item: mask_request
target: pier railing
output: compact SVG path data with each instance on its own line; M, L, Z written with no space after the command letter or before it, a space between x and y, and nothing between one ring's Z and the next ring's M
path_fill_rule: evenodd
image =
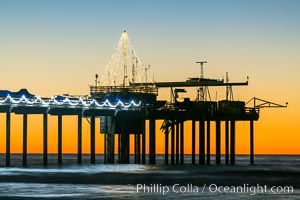
M114 86L90 86L90 93L118 93L126 91L132 93L140 93L153 94L158 95L158 88L153 86L140 86L132 87Z
M131 102L123 102L120 100L116 102L111 102L108 100L104 100L106 101L99 102L95 99L88 99L76 98L62 97L42 98L38 96L36 96L32 98L28 98L24 95L19 98L20 97L12 97L8 95L4 98L0 98L0 106L9 106L16 107L20 106L37 107L61 108L68 108L103 109L118 109L122 110L131 109L140 109L141 107L141 102L129 101Z

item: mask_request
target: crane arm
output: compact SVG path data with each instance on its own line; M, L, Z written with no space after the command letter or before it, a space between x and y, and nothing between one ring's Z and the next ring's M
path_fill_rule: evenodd
M265 100L258 98L254 97L251 99L247 102L246 101L246 105L251 103L252 101L253 103L253 108L259 108L257 109L262 108L286 108L288 104L288 103L287 101L285 105L280 104Z

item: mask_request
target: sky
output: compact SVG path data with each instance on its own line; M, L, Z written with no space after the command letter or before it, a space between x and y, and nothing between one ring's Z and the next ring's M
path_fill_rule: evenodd
M123 30L126 30L142 62L151 65L151 71L156 81L168 81L185 80L189 77L199 76L199 66L194 63L200 60L207 60L204 71L205 77L222 79L228 71L230 80L234 82L245 81L249 75L249 87L234 88L234 99L246 101L254 97L281 103L289 102L288 109L265 109L260 111L260 120L255 123L255 152L259 154L299 154L300 129L298 121L300 117L300 103L299 85L300 63L299 59L300 45L300 2L295 0L213 1L172 1L168 0L162 1L155 0L149 1L114 1L42 0L0 0L0 88L15 91L24 88L35 94L46 97L66 93L78 95L89 94L89 85L94 84L94 75L104 73L105 67L112 55ZM28 152L42 152L42 116L29 116ZM63 123L63 141L63 152L76 152L76 119L72 117L65 117ZM237 153L244 154L249 153L249 122L237 122ZM22 152L22 117L13 115L12 128L12 152ZM53 153L57 152L57 123L55 117L50 117L49 128L49 152ZM5 152L5 115L0 113L0 152ZM83 133L83 151L89 153L89 128L85 121ZM224 87L217 90L211 90L212 98L219 100L224 99ZM157 141L157 152L163 153L163 134L158 132ZM169 97L169 91L161 90L159 98ZM192 151L190 143L186 141L185 148L187 153ZM186 123L187 138L190 138L190 124ZM97 152L102 152L102 143L98 142ZM100 134L97 134L97 141L102 139ZM222 142L222 152L224 152L224 142ZM215 145L212 141L212 153ZM157 122L158 128L161 123Z

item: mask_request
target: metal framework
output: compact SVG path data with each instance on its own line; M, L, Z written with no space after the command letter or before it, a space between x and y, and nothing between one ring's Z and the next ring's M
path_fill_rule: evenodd
M254 109L267 108L286 108L288 104L288 103L287 101L285 105L283 105L276 103L265 100L258 98L254 97L251 99L247 102L246 101L246 105L251 103L252 101L253 103L253 107Z

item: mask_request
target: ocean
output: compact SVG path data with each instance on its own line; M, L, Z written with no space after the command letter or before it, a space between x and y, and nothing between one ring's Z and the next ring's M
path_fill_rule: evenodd
M255 165L251 166L249 163L249 156L245 155L236 155L236 166L226 166L224 163L224 157L222 155L222 164L218 165L214 164L214 156L211 156L211 165L191 165L191 155L185 155L185 165L164 165L164 155L157 155L157 165L125 164L103 164L103 155L96 155L96 165L89 164L89 155L83 155L83 165L77 165L76 155L63 155L63 164L60 166L56 164L57 160L57 155L48 155L49 164L46 168L42 164L42 155L38 154L28 154L28 167L22 167L22 154L11 154L11 167L5 167L5 155L0 154L0 199L68 199L72 200L83 199L239 199L243 198L260 199L300 199L300 155L259 155L255 156Z

